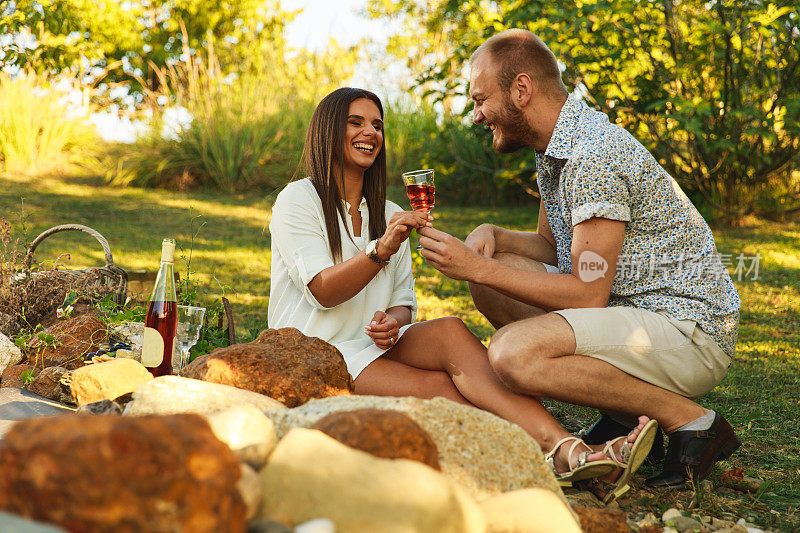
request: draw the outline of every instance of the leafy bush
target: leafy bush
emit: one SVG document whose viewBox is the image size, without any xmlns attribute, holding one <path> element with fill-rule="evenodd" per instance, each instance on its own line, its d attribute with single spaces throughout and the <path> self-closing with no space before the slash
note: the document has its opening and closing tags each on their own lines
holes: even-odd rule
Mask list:
<svg viewBox="0 0 800 533">
<path fill-rule="evenodd" d="M 393 53 L 416 74 L 415 87 L 447 104 L 467 92 L 464 66 L 470 55 L 487 37 L 509 28 L 526 28 L 539 35 L 565 64 L 565 81 L 586 97 L 587 103 L 608 114 L 610 119 L 635 135 L 694 198 L 706 204 L 700 208 L 722 220 L 736 221 L 752 214 L 773 216 L 800 210 L 800 193 L 795 172 L 800 166 L 800 86 L 797 82 L 800 59 L 800 23 L 796 0 L 754 1 L 692 0 L 652 2 L 613 0 L 579 2 L 528 0 L 459 0 L 432 2 L 370 0 L 368 9 L 372 16 L 403 20 L 391 40 Z"/>
<path fill-rule="evenodd" d="M 0 163 L 3 169 L 10 172 L 41 172 L 57 168 L 85 153 L 88 147 L 96 144 L 96 134 L 87 121 L 89 111 L 86 107 L 68 106 L 65 102 L 67 91 L 56 88 L 52 80 L 43 75 L 20 74 L 15 76 L 0 71 Z"/>
</svg>

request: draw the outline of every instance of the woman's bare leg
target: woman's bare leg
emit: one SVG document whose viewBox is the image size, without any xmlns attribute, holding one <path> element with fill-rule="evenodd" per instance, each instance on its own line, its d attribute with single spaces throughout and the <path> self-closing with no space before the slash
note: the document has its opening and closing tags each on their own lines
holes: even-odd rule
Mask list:
<svg viewBox="0 0 800 533">
<path fill-rule="evenodd" d="M 427 399 L 439 396 L 463 404 L 473 406 L 459 392 L 449 375 L 445 372 L 419 369 L 400 362 L 381 357 L 368 365 L 357 377 L 354 381 L 354 390 L 356 394 L 363 395 L 390 396 L 410 396 Z"/>
<path fill-rule="evenodd" d="M 383 358 L 428 371 L 446 372 L 460 395 L 476 406 L 519 425 L 537 441 L 544 451 L 548 451 L 561 439 L 571 435 L 552 416 L 536 398 L 512 392 L 496 376 L 489 365 L 486 348 L 466 327 L 459 318 L 449 317 L 415 324 L 406 331 L 393 348 L 386 352 Z M 555 458 L 556 467 L 559 472 L 568 470 L 567 457 L 568 446 L 561 446 Z M 604 458 L 601 452 L 591 455 L 590 460 L 598 460 Z M 579 452 L 590 449 L 579 447 L 572 458 L 573 465 Z"/>
</svg>

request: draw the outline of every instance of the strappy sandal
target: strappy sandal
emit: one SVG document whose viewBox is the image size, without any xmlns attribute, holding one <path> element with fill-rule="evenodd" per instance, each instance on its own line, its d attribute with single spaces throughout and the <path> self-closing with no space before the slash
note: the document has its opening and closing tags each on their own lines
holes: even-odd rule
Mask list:
<svg viewBox="0 0 800 533">
<path fill-rule="evenodd" d="M 602 452 L 613 461 L 616 466 L 622 468 L 622 473 L 616 482 L 609 482 L 597 479 L 592 481 L 592 491 L 603 498 L 603 503 L 607 504 L 622 496 L 630 489 L 629 480 L 647 458 L 656 436 L 658 425 L 656 420 L 650 420 L 644 427 L 633 444 L 627 443 L 627 436 L 619 437 L 608 442 Z M 624 440 L 618 455 L 613 448 L 620 440 Z"/>
<path fill-rule="evenodd" d="M 555 454 L 562 445 L 567 442 L 574 441 L 570 447 L 568 453 L 568 459 L 571 458 L 576 447 L 580 444 L 586 445 L 580 438 L 572 436 L 564 438 L 557 442 L 551 450 L 544 457 L 547 464 L 551 469 L 560 485 L 569 485 L 571 482 L 604 476 L 620 467 L 616 462 L 609 460 L 601 460 L 588 462 L 588 456 L 597 452 L 591 451 L 585 451 L 579 454 L 577 459 L 576 466 L 571 468 L 566 472 L 557 472 L 555 467 L 554 460 Z"/>
</svg>

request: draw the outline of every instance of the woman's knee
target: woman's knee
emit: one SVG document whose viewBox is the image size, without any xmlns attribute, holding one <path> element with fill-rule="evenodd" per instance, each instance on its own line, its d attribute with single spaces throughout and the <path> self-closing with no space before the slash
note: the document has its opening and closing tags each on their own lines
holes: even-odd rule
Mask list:
<svg viewBox="0 0 800 533">
<path fill-rule="evenodd" d="M 449 316 L 451 317 L 444 317 L 435 319 L 430 322 L 436 325 L 435 326 L 437 335 L 444 335 L 442 336 L 458 334 L 469 333 L 469 330 L 461 319 L 457 317 Z M 444 340 L 447 340 L 445 336 Z"/>
</svg>

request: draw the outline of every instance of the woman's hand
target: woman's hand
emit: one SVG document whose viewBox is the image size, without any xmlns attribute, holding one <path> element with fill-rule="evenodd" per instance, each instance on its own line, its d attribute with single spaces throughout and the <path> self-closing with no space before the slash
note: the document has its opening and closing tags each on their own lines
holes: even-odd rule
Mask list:
<svg viewBox="0 0 800 533">
<path fill-rule="evenodd" d="M 391 315 L 381 311 L 376 311 L 371 322 L 365 328 L 365 332 L 373 341 L 376 346 L 382 349 L 388 349 L 392 347 L 397 340 L 399 335 L 399 325 L 397 319 Z"/>
<path fill-rule="evenodd" d="M 383 236 L 378 239 L 378 254 L 381 259 L 386 260 L 398 251 L 403 242 L 408 239 L 413 229 L 427 227 L 432 227 L 432 223 L 433 217 L 428 213 L 413 211 L 406 211 L 402 212 L 397 212 L 393 214 L 387 224 L 387 228 Z"/>
<path fill-rule="evenodd" d="M 492 258 L 496 250 L 496 240 L 494 231 L 494 227 L 490 224 L 482 224 L 473 230 L 464 241 L 466 245 L 476 253 L 485 257 Z"/>
</svg>

